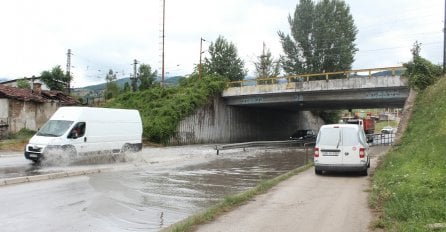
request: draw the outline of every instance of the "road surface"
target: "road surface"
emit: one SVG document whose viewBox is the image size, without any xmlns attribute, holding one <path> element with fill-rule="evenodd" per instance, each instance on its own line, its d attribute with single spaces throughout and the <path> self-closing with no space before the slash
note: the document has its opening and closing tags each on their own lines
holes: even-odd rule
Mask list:
<svg viewBox="0 0 446 232">
<path fill-rule="evenodd" d="M 272 149 L 258 148 L 226 150 L 217 156 L 213 145 L 191 145 L 187 146 L 152 148 L 147 147 L 127 162 L 110 162 L 106 159 L 92 159 L 86 164 L 73 164 L 64 162 L 36 165 L 25 159 L 21 153 L 0 153 L 0 182 L 5 178 L 35 177 L 48 175 L 58 172 L 70 172 L 89 169 L 108 168 L 105 172 L 69 177 L 65 177 L 15 184 L 0 185 L 0 231 L 31 231 L 35 232 L 58 231 L 120 232 L 137 231 L 157 231 L 220 202 L 225 196 L 235 194 L 251 188 L 263 179 L 269 179 L 302 165 L 305 160 L 305 150 L 296 147 L 276 148 Z"/>
<path fill-rule="evenodd" d="M 314 174 L 314 167 L 281 183 L 265 194 L 260 195 L 250 202 L 232 211 L 217 218 L 214 222 L 200 226 L 196 231 L 203 232 L 209 231 L 216 232 L 241 231 L 245 232 L 252 231 L 274 231 L 289 232 L 304 231 L 332 231 L 336 232 L 359 231 L 367 231 L 372 218 L 372 214 L 368 206 L 369 177 L 365 177 L 355 174 L 327 174 L 320 176 Z M 377 162 L 377 157 L 383 153 L 387 147 L 378 147 L 371 148 L 370 153 L 372 157 L 369 173 L 373 173 Z"/>
</svg>

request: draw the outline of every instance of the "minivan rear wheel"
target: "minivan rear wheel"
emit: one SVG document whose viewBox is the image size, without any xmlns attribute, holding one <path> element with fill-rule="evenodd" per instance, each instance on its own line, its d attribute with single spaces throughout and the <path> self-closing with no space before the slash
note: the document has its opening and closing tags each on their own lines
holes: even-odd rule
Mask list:
<svg viewBox="0 0 446 232">
<path fill-rule="evenodd" d="M 315 174 L 318 175 L 322 175 L 322 170 L 319 170 L 315 168 Z"/>
<path fill-rule="evenodd" d="M 364 176 L 368 176 L 368 169 L 366 168 L 365 170 L 361 171 L 361 175 Z"/>
</svg>

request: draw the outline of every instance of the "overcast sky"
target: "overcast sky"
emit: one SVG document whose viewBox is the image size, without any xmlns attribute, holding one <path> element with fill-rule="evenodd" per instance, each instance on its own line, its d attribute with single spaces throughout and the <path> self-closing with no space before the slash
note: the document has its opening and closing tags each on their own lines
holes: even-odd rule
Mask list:
<svg viewBox="0 0 446 232">
<path fill-rule="evenodd" d="M 118 78 L 128 77 L 133 71 L 132 63 L 134 59 L 149 65 L 160 72 L 161 62 L 162 0 L 15 0 L 0 2 L 0 79 L 13 79 L 37 75 L 59 64 L 65 71 L 67 62 L 67 49 L 72 50 L 71 69 L 74 77 L 73 88 L 104 82 L 106 73 L 111 69 L 118 73 Z M 289 32 L 288 15 L 294 12 L 298 0 L 166 0 L 165 35 L 165 60 L 166 76 L 190 74 L 199 61 L 200 41 L 201 37 L 207 41 L 214 41 L 220 34 L 236 45 L 240 57 L 244 60 L 251 76 L 253 72 L 253 63 L 261 53 L 263 41 L 276 59 L 283 53 L 277 31 Z M 359 50 L 356 55 L 353 68 L 358 69 L 393 66 L 398 66 L 411 59 L 410 49 L 416 40 L 422 43 L 421 55 L 438 64 L 442 63 L 444 14 L 444 0 L 347 0 L 358 30 L 356 43 Z M 203 51 L 207 50 L 210 42 L 203 42 Z"/>
</svg>

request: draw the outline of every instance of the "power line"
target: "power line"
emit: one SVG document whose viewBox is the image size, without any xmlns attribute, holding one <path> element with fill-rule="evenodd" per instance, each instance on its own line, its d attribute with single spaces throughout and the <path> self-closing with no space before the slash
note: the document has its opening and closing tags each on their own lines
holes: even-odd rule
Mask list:
<svg viewBox="0 0 446 232">
<path fill-rule="evenodd" d="M 378 51 L 389 50 L 402 49 L 402 48 L 406 49 L 412 47 L 410 46 L 399 46 L 398 47 L 394 47 L 380 48 L 376 49 L 362 50 L 359 51 L 363 52 L 373 52 Z M 429 45 L 440 44 L 443 42 L 432 42 L 428 43 L 422 43 L 422 45 Z"/>
</svg>

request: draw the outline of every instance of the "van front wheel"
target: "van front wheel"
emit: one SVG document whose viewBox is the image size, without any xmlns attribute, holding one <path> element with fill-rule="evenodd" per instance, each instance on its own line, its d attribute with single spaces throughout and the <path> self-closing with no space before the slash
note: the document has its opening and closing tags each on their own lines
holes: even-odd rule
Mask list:
<svg viewBox="0 0 446 232">
<path fill-rule="evenodd" d="M 65 145 L 61 147 L 63 148 L 62 149 L 66 156 L 70 159 L 74 160 L 76 158 L 77 154 L 76 148 L 73 146 L 69 145 Z"/>
<path fill-rule="evenodd" d="M 132 151 L 132 147 L 131 145 L 127 143 L 128 144 L 124 144 L 121 150 L 121 153 L 125 154 L 130 152 Z"/>
</svg>

